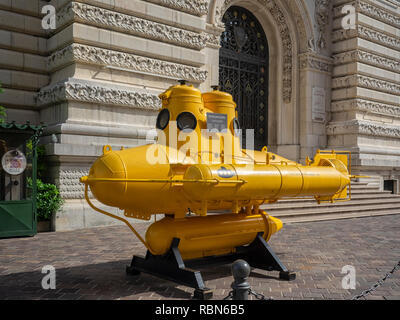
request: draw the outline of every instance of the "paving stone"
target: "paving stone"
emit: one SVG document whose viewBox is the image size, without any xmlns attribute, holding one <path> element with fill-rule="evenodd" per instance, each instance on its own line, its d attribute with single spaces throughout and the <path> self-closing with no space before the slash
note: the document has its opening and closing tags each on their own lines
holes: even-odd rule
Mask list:
<svg viewBox="0 0 400 320">
<path fill-rule="evenodd" d="M 135 241 L 129 229 L 123 226 L 114 226 L 54 233 L 42 233 L 30 238 L 0 239 L 0 299 L 36 299 L 99 300 L 110 299 L 135 300 L 192 299 L 193 289 L 141 273 L 138 277 L 125 275 L 125 266 L 130 263 L 133 254 L 144 255 L 146 250 L 139 242 Z M 283 229 L 271 238 L 270 245 L 288 268 L 298 273 L 296 280 L 289 282 L 279 280 L 279 273 L 253 269 L 249 281 L 254 291 L 276 299 L 288 300 L 307 299 L 349 299 L 367 289 L 383 277 L 397 263 L 400 256 L 400 244 L 399 229 L 400 215 L 373 217 L 284 225 Z M 232 277 L 229 265 L 201 268 L 205 284 L 214 290 L 214 299 L 222 299 L 227 296 L 231 289 Z M 400 270 L 385 282 L 382 286 L 366 298 L 370 300 L 382 299 L 393 300 L 400 300 Z M 40 284 L 44 276 L 41 272 L 44 265 L 53 265 L 56 269 L 56 290 L 43 290 Z M 342 289 L 342 268 L 347 265 L 352 265 L 356 270 L 356 290 Z M 137 230 L 143 235 L 149 224 L 140 224 Z"/>
</svg>

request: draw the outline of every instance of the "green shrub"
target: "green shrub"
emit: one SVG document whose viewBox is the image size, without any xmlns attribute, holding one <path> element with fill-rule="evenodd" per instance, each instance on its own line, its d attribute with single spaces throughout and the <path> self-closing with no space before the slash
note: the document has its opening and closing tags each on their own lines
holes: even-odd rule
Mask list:
<svg viewBox="0 0 400 320">
<path fill-rule="evenodd" d="M 61 197 L 60 192 L 54 184 L 44 183 L 39 179 L 37 179 L 37 215 L 38 221 L 43 221 L 50 220 L 53 214 L 55 214 L 61 207 L 64 201 Z M 30 187 L 32 187 L 32 181 L 30 178 L 28 181 Z"/>
<path fill-rule="evenodd" d="M 6 116 L 5 108 L 1 106 L 0 107 L 0 124 L 5 122 Z"/>
</svg>

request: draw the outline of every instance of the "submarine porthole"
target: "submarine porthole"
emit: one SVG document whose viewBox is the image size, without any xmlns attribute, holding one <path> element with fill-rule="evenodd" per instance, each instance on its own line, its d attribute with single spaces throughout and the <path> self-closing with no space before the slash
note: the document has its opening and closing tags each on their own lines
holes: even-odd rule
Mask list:
<svg viewBox="0 0 400 320">
<path fill-rule="evenodd" d="M 183 112 L 179 114 L 177 118 L 177 126 L 179 130 L 186 130 L 191 131 L 195 129 L 197 125 L 197 120 L 195 116 L 192 113 L 188 112 Z"/>
<path fill-rule="evenodd" d="M 161 110 L 157 118 L 156 124 L 156 128 L 160 130 L 164 130 L 167 126 L 169 122 L 170 116 L 169 110 L 168 109 L 165 109 Z"/>
</svg>

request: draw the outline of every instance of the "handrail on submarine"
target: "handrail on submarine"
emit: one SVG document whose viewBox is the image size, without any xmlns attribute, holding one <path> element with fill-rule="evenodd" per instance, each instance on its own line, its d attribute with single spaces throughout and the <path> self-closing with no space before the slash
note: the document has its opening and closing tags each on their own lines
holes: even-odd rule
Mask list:
<svg viewBox="0 0 400 320">
<path fill-rule="evenodd" d="M 80 178 L 81 183 L 87 184 L 87 183 L 96 181 L 103 182 L 132 182 L 136 183 L 140 182 L 151 183 L 151 182 L 158 183 L 202 183 L 221 184 L 219 183 L 226 184 L 244 184 L 248 182 L 242 179 L 236 180 L 230 180 L 208 179 L 203 180 L 185 179 L 134 179 L 112 178 L 89 178 L 88 175 Z"/>
</svg>

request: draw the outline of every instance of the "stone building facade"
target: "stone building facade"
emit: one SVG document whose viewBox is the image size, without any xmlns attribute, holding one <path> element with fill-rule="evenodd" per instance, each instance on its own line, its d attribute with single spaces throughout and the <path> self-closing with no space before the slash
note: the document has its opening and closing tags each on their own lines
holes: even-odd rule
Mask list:
<svg viewBox="0 0 400 320">
<path fill-rule="evenodd" d="M 384 180 L 393 180 L 397 191 L 400 161 L 400 2 L 396 0 L 110 0 L 55 0 L 49 1 L 29 0 L 0 0 L 0 81 L 5 92 L 0 95 L 0 104 L 7 108 L 8 120 L 46 122 L 47 128 L 42 143 L 46 146 L 49 167 L 48 178 L 57 184 L 65 201 L 63 209 L 57 214 L 56 229 L 61 230 L 111 223 L 90 210 L 85 203 L 79 178 L 87 173 L 91 164 L 101 152 L 103 145 L 108 144 L 114 148 L 129 147 L 151 142 L 145 138 L 154 125 L 160 102 L 157 95 L 182 78 L 204 91 L 209 91 L 211 86 L 220 83 L 221 34 L 225 31 L 224 14 L 233 6 L 247 10 L 257 20 L 268 43 L 268 82 L 265 144 L 274 152 L 300 162 L 313 155 L 317 149 L 335 149 L 352 151 L 352 172 L 371 175 L 370 181 L 384 185 Z M 44 30 L 42 7 L 50 4 L 56 8 L 56 28 Z M 344 6 L 355 8 L 354 25 L 344 28 L 342 21 L 352 21 L 351 11 L 343 11 Z"/>
</svg>

